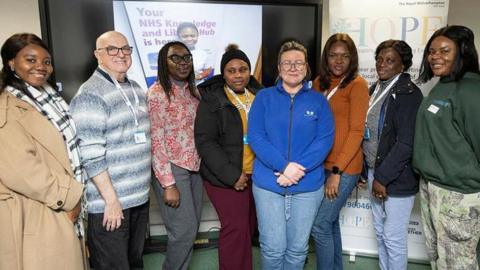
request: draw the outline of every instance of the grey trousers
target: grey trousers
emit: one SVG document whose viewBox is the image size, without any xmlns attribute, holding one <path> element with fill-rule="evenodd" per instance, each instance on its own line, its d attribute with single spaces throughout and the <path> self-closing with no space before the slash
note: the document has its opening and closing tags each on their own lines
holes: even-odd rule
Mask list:
<svg viewBox="0 0 480 270">
<path fill-rule="evenodd" d="M 177 208 L 173 208 L 166 205 L 163 200 L 163 190 L 156 178 L 153 182 L 153 186 L 159 205 L 161 215 L 166 227 L 168 239 L 166 258 L 161 269 L 168 270 L 186 270 L 192 257 L 193 245 L 197 234 L 201 216 L 203 189 L 202 180 L 199 173 L 190 171 L 175 165 L 171 164 L 172 170 L 177 188 L 180 194 L 180 206 Z"/>
</svg>

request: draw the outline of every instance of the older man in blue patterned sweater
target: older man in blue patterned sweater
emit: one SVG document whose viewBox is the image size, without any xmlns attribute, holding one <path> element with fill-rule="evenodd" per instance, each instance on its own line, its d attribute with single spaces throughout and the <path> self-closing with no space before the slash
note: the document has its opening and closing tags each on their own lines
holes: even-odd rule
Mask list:
<svg viewBox="0 0 480 270">
<path fill-rule="evenodd" d="M 81 87 L 71 103 L 71 112 L 77 128 L 77 134 L 80 140 L 81 163 L 88 178 L 87 186 L 88 216 L 88 241 L 92 265 L 96 270 L 109 269 L 143 269 L 142 257 L 144 241 L 148 218 L 148 197 L 151 174 L 151 160 L 150 127 L 145 101 L 145 93 L 137 83 L 127 78 L 126 74 L 132 62 L 131 57 L 132 49 L 123 35 L 117 32 L 112 31 L 102 34 L 97 40 L 95 54 L 99 65 L 92 75 Z"/>
</svg>

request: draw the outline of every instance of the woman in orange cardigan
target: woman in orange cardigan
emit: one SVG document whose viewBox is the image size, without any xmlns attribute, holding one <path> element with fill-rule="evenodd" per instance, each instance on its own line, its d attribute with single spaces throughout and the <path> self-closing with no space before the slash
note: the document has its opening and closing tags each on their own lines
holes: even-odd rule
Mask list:
<svg viewBox="0 0 480 270">
<path fill-rule="evenodd" d="M 352 39 L 346 34 L 339 33 L 331 36 L 327 41 L 322 54 L 319 74 L 313 83 L 313 88 L 324 93 L 328 100 L 334 116 L 335 124 L 335 137 L 333 147 L 325 162 L 325 174 L 327 178 L 325 185 L 325 196 L 321 204 L 316 220 L 312 229 L 312 235 L 315 241 L 317 261 L 317 269 L 343 269 L 342 260 L 342 246 L 339 222 L 339 213 L 356 184 L 362 171 L 363 157 L 361 146 L 364 135 L 365 120 L 369 99 L 367 82 L 358 73 L 358 56 L 356 47 Z"/>
</svg>

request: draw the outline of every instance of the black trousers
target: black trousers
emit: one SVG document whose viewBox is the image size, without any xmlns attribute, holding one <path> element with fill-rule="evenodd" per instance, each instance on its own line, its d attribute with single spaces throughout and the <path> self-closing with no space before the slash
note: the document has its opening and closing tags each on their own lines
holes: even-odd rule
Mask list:
<svg viewBox="0 0 480 270">
<path fill-rule="evenodd" d="M 103 213 L 88 215 L 88 227 L 87 236 L 88 246 L 90 253 L 90 262 L 92 267 L 96 270 L 120 270 L 143 269 L 143 261 L 142 257 L 149 214 L 149 202 L 139 206 L 123 210 L 124 218 L 120 227 L 112 232 L 106 231 L 102 225 L 103 217 Z"/>
</svg>

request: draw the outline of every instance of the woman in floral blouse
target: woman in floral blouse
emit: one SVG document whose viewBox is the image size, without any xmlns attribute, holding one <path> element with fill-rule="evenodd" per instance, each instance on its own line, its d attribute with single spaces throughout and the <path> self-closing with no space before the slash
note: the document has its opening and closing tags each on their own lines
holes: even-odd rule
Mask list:
<svg viewBox="0 0 480 270">
<path fill-rule="evenodd" d="M 158 181 L 154 181 L 153 186 L 160 205 L 160 211 L 167 230 L 168 240 L 166 258 L 162 269 L 187 269 L 192 255 L 193 245 L 197 232 L 201 215 L 203 186 L 199 173 L 200 159 L 195 148 L 193 128 L 199 97 L 195 84 L 193 69 L 192 56 L 189 50 L 182 42 L 170 42 L 163 46 L 159 53 L 158 68 L 158 79 L 149 89 L 147 100 L 151 124 L 152 148 L 152 159 L 154 172 Z"/>
</svg>

